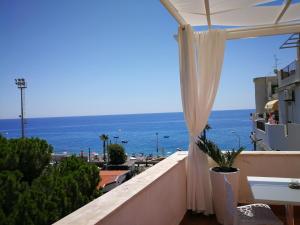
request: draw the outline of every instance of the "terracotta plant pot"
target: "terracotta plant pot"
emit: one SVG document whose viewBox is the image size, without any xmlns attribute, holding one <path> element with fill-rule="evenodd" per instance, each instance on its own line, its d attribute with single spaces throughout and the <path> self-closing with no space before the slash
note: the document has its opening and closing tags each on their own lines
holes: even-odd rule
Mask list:
<svg viewBox="0 0 300 225">
<path fill-rule="evenodd" d="M 212 192 L 214 209 L 216 214 L 217 220 L 220 224 L 224 224 L 225 222 L 226 208 L 226 193 L 224 180 L 224 176 L 225 176 L 232 186 L 233 189 L 235 202 L 239 201 L 238 200 L 239 186 L 239 176 L 240 170 L 238 169 L 234 172 L 217 172 L 213 170 L 215 168 L 210 168 L 210 173 L 212 188 Z"/>
</svg>

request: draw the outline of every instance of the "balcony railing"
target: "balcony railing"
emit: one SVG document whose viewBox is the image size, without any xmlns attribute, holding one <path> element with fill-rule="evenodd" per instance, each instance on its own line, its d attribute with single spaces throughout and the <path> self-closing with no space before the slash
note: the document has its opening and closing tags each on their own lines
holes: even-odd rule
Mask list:
<svg viewBox="0 0 300 225">
<path fill-rule="evenodd" d="M 55 223 L 57 225 L 63 225 L 70 224 L 74 225 L 78 224 L 92 225 L 96 224 L 107 225 L 120 225 L 124 224 L 137 225 L 178 225 L 186 213 L 186 162 L 187 152 L 181 152 L 175 153 L 159 163 L 98 198 L 81 208 Z"/>
<path fill-rule="evenodd" d="M 287 66 L 281 70 L 281 80 L 286 79 L 286 78 L 291 76 L 295 74 L 296 72 L 296 61 L 294 61 Z"/>
<path fill-rule="evenodd" d="M 264 131 L 265 131 L 265 120 L 257 120 L 256 123 L 256 128 L 261 130 Z"/>
<path fill-rule="evenodd" d="M 179 225 L 186 212 L 186 165 L 187 152 L 177 152 L 166 159 L 109 192 L 91 202 L 57 222 L 55 224 L 59 225 L 74 224 L 85 224 L 90 225 L 94 224 L 109 225 L 119 225 L 123 224 L 138 225 L 163 225 L 167 224 L 172 225 Z M 299 177 L 300 171 L 299 160 L 300 162 L 300 151 L 286 152 L 271 151 L 267 152 L 251 151 L 247 151 L 241 153 L 237 159 L 234 166 L 240 168 L 240 176 L 239 203 L 249 203 L 253 201 L 247 180 L 247 176 L 285 177 L 294 178 Z M 211 159 L 208 166 L 212 167 L 216 165 Z"/>
</svg>

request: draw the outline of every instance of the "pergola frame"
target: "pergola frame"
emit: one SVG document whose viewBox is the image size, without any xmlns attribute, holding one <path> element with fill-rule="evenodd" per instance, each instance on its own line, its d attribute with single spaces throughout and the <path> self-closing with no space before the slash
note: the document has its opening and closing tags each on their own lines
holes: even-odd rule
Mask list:
<svg viewBox="0 0 300 225">
<path fill-rule="evenodd" d="M 189 135 L 193 138 L 198 131 L 204 127 L 194 127 L 190 124 L 202 125 L 207 123 L 208 116 L 211 111 L 218 85 L 221 72 L 224 55 L 224 47 L 225 40 L 277 35 L 281 34 L 300 33 L 300 19 L 298 15 L 284 20 L 284 16 L 291 4 L 292 0 L 285 0 L 281 6 L 277 6 L 270 14 L 270 7 L 267 15 L 265 11 L 256 14 L 261 16 L 262 21 L 249 20 L 248 23 L 235 23 L 234 19 L 245 19 L 243 14 L 232 14 L 226 22 L 226 16 L 215 20 L 216 24 L 212 23 L 213 14 L 211 14 L 210 4 L 209 0 L 180 0 L 170 2 L 173 0 L 160 0 L 165 7 L 181 26 L 187 26 L 187 29 L 179 29 L 180 69 L 181 94 L 183 103 L 183 109 L 186 119 L 187 126 L 193 129 L 189 130 Z M 191 137 L 189 148 L 189 155 L 187 165 L 187 208 L 196 211 L 201 211 L 208 214 L 212 212 L 212 198 L 211 193 L 215 194 L 219 189 L 213 190 L 208 183 L 209 179 L 207 158 L 203 155 L 196 154 L 196 144 Z M 215 31 L 217 32 L 198 33 L 192 32 L 190 25 L 207 25 L 209 30 L 215 25 L 223 25 L 234 26 L 243 26 L 235 29 L 225 29 L 226 32 Z M 192 6 L 197 10 L 197 6 L 189 3 L 202 3 L 198 12 L 194 12 L 191 14 L 201 14 L 201 17 L 197 17 L 181 16 L 181 9 L 183 14 L 188 10 L 193 11 Z M 286 213 L 288 215 L 288 224 L 293 224 L 292 216 L 293 214 L 293 207 L 286 207 Z M 299 4 L 294 9 L 294 14 L 300 11 Z M 202 182 L 203 187 L 198 189 L 194 187 Z M 200 108 L 197 105 L 202 105 L 206 101 L 206 107 Z M 202 60 L 198 60 L 200 54 L 203 54 Z M 210 88 L 210 95 L 205 95 Z M 183 3 L 182 7 L 175 4 Z M 251 4 L 256 2 L 248 0 Z M 187 5 L 187 10 L 184 9 L 186 3 Z M 206 24 L 202 23 L 206 18 Z M 219 222 L 223 220 L 222 215 Z M 249 13 L 249 8 L 245 11 Z M 254 12 L 258 12 L 256 7 Z M 268 17 L 263 17 L 265 13 Z M 260 24 L 269 24 L 263 26 Z M 220 7 L 227 8 L 221 5 Z M 199 41 L 200 37 L 203 40 Z"/>
<path fill-rule="evenodd" d="M 268 36 L 284 34 L 296 33 L 300 33 L 300 22 L 296 23 L 278 24 L 286 12 L 290 5 L 292 0 L 286 0 L 283 4 L 280 12 L 276 18 L 273 25 L 263 26 L 246 27 L 240 28 L 230 29 L 226 29 L 227 33 L 227 40 L 234 39 L 249 38 L 263 36 Z M 189 23 L 182 17 L 180 13 L 172 4 L 169 0 L 160 0 L 161 2 L 178 23 L 183 26 Z M 209 0 L 202 0 L 205 4 L 206 17 L 208 29 L 211 29 L 212 24 L 211 23 L 210 13 Z"/>
</svg>

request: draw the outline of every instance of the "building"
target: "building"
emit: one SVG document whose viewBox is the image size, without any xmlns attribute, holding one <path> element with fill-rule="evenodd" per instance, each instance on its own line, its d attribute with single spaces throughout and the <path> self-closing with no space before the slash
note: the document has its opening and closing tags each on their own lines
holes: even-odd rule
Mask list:
<svg viewBox="0 0 300 225">
<path fill-rule="evenodd" d="M 122 183 L 127 180 L 130 171 L 128 170 L 101 170 L 99 173 L 101 180 L 99 183 L 97 188 L 99 189 L 101 188 L 104 193 L 109 191 L 116 187 Z"/>
<path fill-rule="evenodd" d="M 276 70 L 276 76 L 266 77 L 259 77 L 254 79 L 255 90 L 256 113 L 252 116 L 253 120 L 253 130 L 251 137 L 255 145 L 255 150 L 272 150 L 291 151 L 300 150 L 300 143 L 299 139 L 300 127 L 300 59 L 299 55 L 300 53 L 299 34 L 293 34 L 280 48 L 297 47 L 298 55 L 297 59 L 285 67 L 279 70 Z M 293 40 L 294 45 L 288 44 L 290 40 Z"/>
</svg>

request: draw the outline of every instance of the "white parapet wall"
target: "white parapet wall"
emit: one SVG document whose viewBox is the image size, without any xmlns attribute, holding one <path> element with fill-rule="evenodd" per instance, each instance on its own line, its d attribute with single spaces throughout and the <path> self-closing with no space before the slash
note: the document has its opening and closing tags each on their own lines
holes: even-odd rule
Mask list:
<svg viewBox="0 0 300 225">
<path fill-rule="evenodd" d="M 179 225 L 186 212 L 186 164 L 187 152 L 177 152 L 166 159 L 109 192 L 91 202 L 55 223 L 57 225 L 75 224 L 95 225 L 121 225 L 125 224 L 136 225 Z M 246 176 L 286 177 L 293 178 L 300 178 L 300 151 L 291 151 L 287 152 L 281 151 L 244 151 L 237 158 L 234 166 L 240 168 L 240 176 L 239 203 L 252 203 L 253 199 L 249 187 Z M 217 166 L 210 158 L 209 163 L 210 167 Z"/>
<path fill-rule="evenodd" d="M 186 162 L 187 152 L 177 152 L 164 160 L 109 192 L 91 202 L 55 223 L 56 225 L 77 224 L 92 225 L 96 224 L 107 225 L 122 225 L 126 224 L 131 225 L 178 225 L 186 213 Z"/>
<path fill-rule="evenodd" d="M 254 202 L 249 187 L 247 180 L 247 176 L 254 176 L 277 177 L 300 178 L 300 151 L 243 151 L 238 157 L 235 164 L 236 167 L 240 168 L 240 183 L 239 202 L 244 203 L 249 203 Z"/>
</svg>

